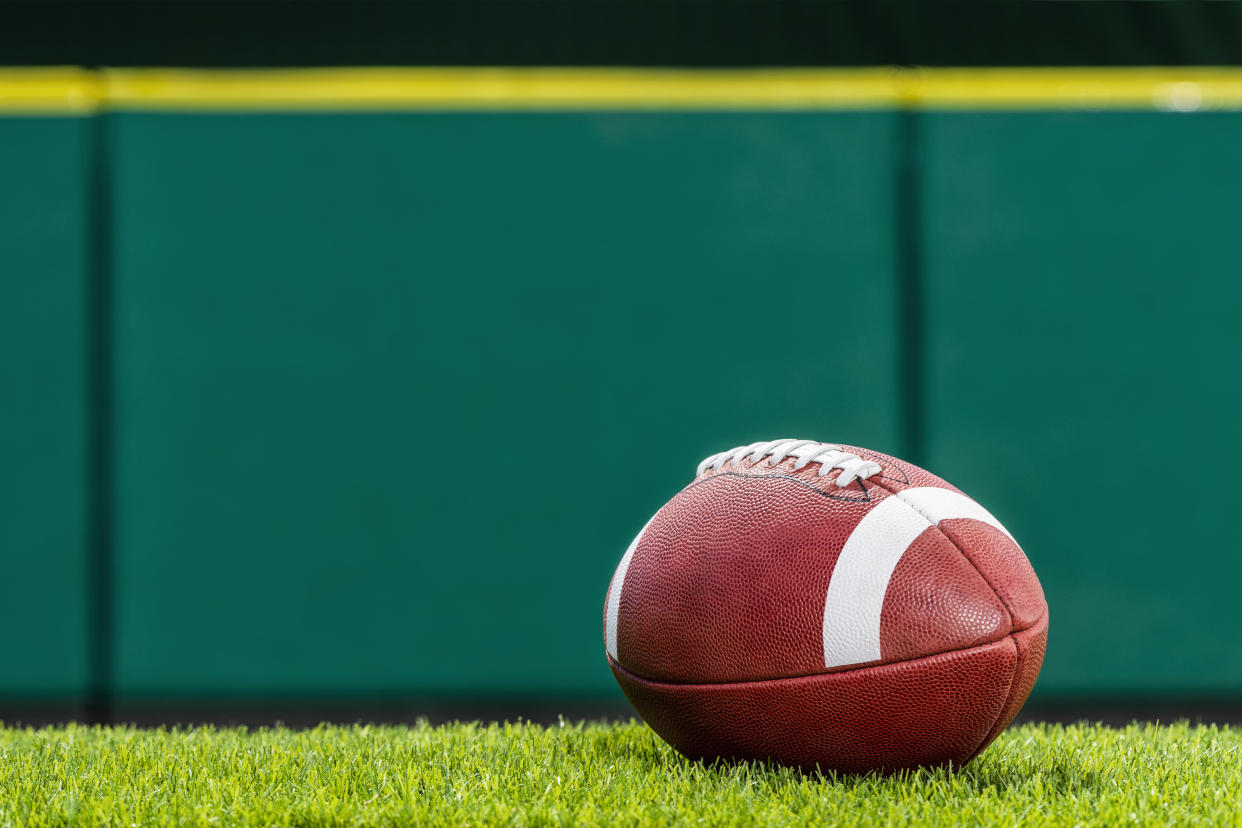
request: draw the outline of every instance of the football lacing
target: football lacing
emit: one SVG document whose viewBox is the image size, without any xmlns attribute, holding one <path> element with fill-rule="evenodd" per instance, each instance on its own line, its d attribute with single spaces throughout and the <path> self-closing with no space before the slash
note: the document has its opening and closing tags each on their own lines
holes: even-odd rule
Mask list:
<svg viewBox="0 0 1242 828">
<path fill-rule="evenodd" d="M 824 477 L 833 469 L 840 469 L 841 473 L 835 482 L 838 487 L 845 487 L 857 479 L 866 479 L 882 471 L 881 466 L 874 462 L 863 459 L 856 455 L 842 450 L 841 446 L 808 440 L 780 439 L 772 441 L 755 443 L 713 455 L 703 460 L 697 468 L 696 476 L 701 475 L 710 467 L 715 471 L 719 471 L 727 464 L 736 465 L 749 455 L 750 463 L 756 463 L 769 456 L 769 465 L 776 466 L 788 457 L 798 458 L 793 469 L 800 470 L 813 462 L 820 465 L 817 477 Z"/>
</svg>

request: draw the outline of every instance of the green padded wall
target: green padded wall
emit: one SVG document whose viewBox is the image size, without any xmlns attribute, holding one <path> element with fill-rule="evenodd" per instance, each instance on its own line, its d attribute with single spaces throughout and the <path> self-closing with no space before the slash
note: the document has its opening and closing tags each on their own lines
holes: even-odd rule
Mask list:
<svg viewBox="0 0 1242 828">
<path fill-rule="evenodd" d="M 897 449 L 893 113 L 578 113 L 566 114 L 203 115 L 117 114 L 115 127 L 118 683 L 120 694 L 615 693 L 602 653 L 602 603 L 609 576 L 630 538 L 708 453 L 766 436 L 808 435 Z"/>
<path fill-rule="evenodd" d="M 111 216 L 87 215 L 88 118 L 0 118 L 0 379 L 8 392 L 0 417 L 3 578 L 0 582 L 0 644 L 10 656 L 0 697 L 58 699 L 80 696 L 87 678 L 86 434 L 97 411 L 87 396 L 87 226 L 113 227 L 117 677 L 121 696 L 615 693 L 602 661 L 599 616 L 608 576 L 630 536 L 707 453 L 766 434 L 824 436 L 902 452 L 898 357 L 911 333 L 900 331 L 895 113 L 581 113 L 218 115 L 110 113 Z M 1231 366 L 1242 349 L 1242 284 L 1233 244 L 1242 221 L 1239 113 L 927 112 L 920 114 L 927 465 L 987 503 L 1028 548 L 1053 606 L 1052 643 L 1037 693 L 1046 699 L 1111 693 L 1228 694 L 1242 688 L 1242 652 L 1229 615 L 1242 566 L 1229 539 L 1242 383 Z"/>
<path fill-rule="evenodd" d="M 1242 460 L 1238 431 L 1242 386 L 1237 363 L 1242 350 L 1242 275 L 1237 248 L 1242 220 L 1242 165 L 1237 161 L 1242 114 L 1052 113 L 926 114 L 925 237 L 927 286 L 929 466 L 986 501 L 1022 542 L 1043 580 L 1051 609 L 1050 646 L 1039 689 L 1046 694 L 1126 692 L 1212 693 L 1242 689 L 1242 643 L 1234 619 L 1242 567 L 1233 512 L 1242 490 L 1236 470 Z"/>
<path fill-rule="evenodd" d="M 0 413 L 0 549 L 5 570 L 0 582 L 0 650 L 6 658 L 0 674 L 0 696 L 46 699 L 80 696 L 86 687 L 86 400 L 85 346 L 87 133 L 91 122 L 75 118 L 0 117 L 0 388 L 4 397 Z"/>
</svg>

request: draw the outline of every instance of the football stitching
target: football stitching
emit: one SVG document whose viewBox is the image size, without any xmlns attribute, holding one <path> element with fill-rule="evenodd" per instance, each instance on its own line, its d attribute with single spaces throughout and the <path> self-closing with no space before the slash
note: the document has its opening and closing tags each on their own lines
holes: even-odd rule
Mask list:
<svg viewBox="0 0 1242 828">
<path fill-rule="evenodd" d="M 897 464 L 898 461 L 883 457 L 872 452 L 867 452 L 869 456 L 865 458 L 880 465 L 884 470 L 880 478 L 902 483 L 907 486 L 911 485 L 911 481 L 907 472 Z M 895 471 L 901 473 L 901 478 L 893 477 L 888 476 L 890 471 Z M 861 455 L 863 456 L 860 451 L 855 451 Z M 889 462 L 881 462 L 886 460 Z"/>
<path fill-rule="evenodd" d="M 872 495 L 860 479 L 855 481 L 862 491 L 863 497 L 844 497 L 831 494 L 822 490 L 799 478 L 788 475 L 776 473 L 760 474 L 750 474 L 739 472 L 720 472 L 707 477 L 695 480 L 680 491 L 685 492 L 716 479 L 727 476 L 748 479 L 763 479 L 786 480 L 792 481 L 825 498 L 846 502 L 861 503 L 872 502 Z M 847 486 L 845 490 L 850 490 Z"/>
</svg>

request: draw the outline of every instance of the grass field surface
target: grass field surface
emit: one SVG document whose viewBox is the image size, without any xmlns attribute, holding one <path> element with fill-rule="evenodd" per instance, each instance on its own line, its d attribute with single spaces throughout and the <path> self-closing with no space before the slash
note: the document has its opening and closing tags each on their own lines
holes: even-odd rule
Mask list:
<svg viewBox="0 0 1242 828">
<path fill-rule="evenodd" d="M 152 730 L 75 726 L 41 729 L 0 728 L 0 825 L 394 826 L 403 825 L 1108 825 L 1242 825 L 1242 730 L 1181 724 L 1114 729 L 1096 726 L 1027 725 L 1008 730 L 981 758 L 960 771 L 924 770 L 888 777 L 819 775 L 757 765 L 705 765 L 682 760 L 643 724 L 538 726 L 529 724 L 291 729 L 226 729 Z"/>
</svg>

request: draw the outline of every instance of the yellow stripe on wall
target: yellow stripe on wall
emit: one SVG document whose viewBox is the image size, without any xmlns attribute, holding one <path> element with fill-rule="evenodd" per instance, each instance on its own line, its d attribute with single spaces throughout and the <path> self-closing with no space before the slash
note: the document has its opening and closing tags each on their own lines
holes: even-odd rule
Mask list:
<svg viewBox="0 0 1242 828">
<path fill-rule="evenodd" d="M 123 108 L 368 109 L 684 109 L 707 108 L 748 109 L 892 106 L 897 101 L 892 70 L 872 69 L 837 72 L 743 71 L 651 71 L 616 69 L 483 69 L 359 69 L 228 72 L 133 71 L 111 73 L 108 83 L 108 100 Z"/>
<path fill-rule="evenodd" d="M 88 114 L 99 109 L 102 95 L 102 81 L 98 73 L 75 68 L 17 69 L 0 67 L 0 113 L 13 114 Z"/>
<path fill-rule="evenodd" d="M 1193 111 L 1203 109 L 1242 109 L 1242 69 L 1232 68 L 1180 69 L 1143 67 L 1122 69 L 941 69 L 912 72 L 901 80 L 909 88 L 914 105 L 930 109 L 1151 109 L 1171 111 Z"/>
<path fill-rule="evenodd" d="M 1175 111 L 1242 108 L 1242 68 L 1021 69 L 941 69 L 709 70 L 430 68 L 245 70 L 204 70 L 159 69 L 91 71 L 64 67 L 60 69 L 0 69 L 0 112 L 79 114 L 103 109 L 149 111 L 336 111 L 733 109 L 737 110 L 910 108 L 915 109 L 1149 109 Z"/>
</svg>

